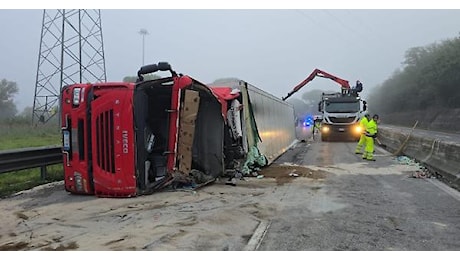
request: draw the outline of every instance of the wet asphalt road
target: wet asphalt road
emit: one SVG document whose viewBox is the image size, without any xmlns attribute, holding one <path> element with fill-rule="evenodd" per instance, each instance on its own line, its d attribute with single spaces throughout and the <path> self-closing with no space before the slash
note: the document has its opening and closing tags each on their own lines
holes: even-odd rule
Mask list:
<svg viewBox="0 0 460 260">
<path fill-rule="evenodd" d="M 310 167 L 317 167 L 332 172 L 325 180 L 293 184 L 283 186 L 278 198 L 284 205 L 268 223 L 264 235 L 259 242 L 257 250 L 282 251 L 332 251 L 339 250 L 380 251 L 384 250 L 409 251 L 460 251 L 460 197 L 459 192 L 448 187 L 436 179 L 428 179 L 412 178 L 413 168 L 404 169 L 392 155 L 380 148 L 376 148 L 376 162 L 366 162 L 354 153 L 356 142 L 321 142 L 307 137 L 305 141 L 286 153 L 275 162 L 279 164 L 290 162 Z"/>
</svg>

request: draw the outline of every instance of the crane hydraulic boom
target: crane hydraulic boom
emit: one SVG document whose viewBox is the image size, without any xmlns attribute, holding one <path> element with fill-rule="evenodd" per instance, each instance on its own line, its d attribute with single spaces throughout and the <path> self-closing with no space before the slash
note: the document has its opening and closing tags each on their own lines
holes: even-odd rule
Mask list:
<svg viewBox="0 0 460 260">
<path fill-rule="evenodd" d="M 351 89 L 348 81 L 337 77 L 321 70 L 317 69 L 315 69 L 307 78 L 294 87 L 292 91 L 287 94 L 287 96 L 282 98 L 283 101 L 290 97 L 308 83 L 313 80 L 316 76 L 326 78 L 333 80 L 341 85 L 342 90 L 346 89 L 347 90 Z"/>
</svg>

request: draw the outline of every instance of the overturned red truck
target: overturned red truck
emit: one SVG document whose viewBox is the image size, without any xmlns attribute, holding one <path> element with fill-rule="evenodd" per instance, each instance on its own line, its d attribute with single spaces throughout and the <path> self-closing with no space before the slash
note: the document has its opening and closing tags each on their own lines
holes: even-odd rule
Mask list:
<svg viewBox="0 0 460 260">
<path fill-rule="evenodd" d="M 128 197 L 149 194 L 169 186 L 188 185 L 194 187 L 205 184 L 224 177 L 232 178 L 255 174 L 257 169 L 270 163 L 295 143 L 295 127 L 293 106 L 243 81 L 239 80 L 218 86 L 208 86 L 188 76 L 176 73 L 167 62 L 143 66 L 138 72 L 138 79 L 136 83 L 117 82 L 77 84 L 64 86 L 61 93 L 62 148 L 66 191 L 77 194 L 92 194 L 102 197 Z M 169 71 L 171 76 L 144 81 L 144 75 L 159 71 Z"/>
</svg>

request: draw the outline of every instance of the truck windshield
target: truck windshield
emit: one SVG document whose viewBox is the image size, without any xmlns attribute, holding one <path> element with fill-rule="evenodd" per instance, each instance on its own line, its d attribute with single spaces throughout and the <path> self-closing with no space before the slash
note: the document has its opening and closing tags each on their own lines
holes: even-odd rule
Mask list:
<svg viewBox="0 0 460 260">
<path fill-rule="evenodd" d="M 326 102 L 325 111 L 331 113 L 354 113 L 359 111 L 360 107 L 360 103 L 358 102 L 345 102 L 341 103 L 337 102 Z"/>
</svg>

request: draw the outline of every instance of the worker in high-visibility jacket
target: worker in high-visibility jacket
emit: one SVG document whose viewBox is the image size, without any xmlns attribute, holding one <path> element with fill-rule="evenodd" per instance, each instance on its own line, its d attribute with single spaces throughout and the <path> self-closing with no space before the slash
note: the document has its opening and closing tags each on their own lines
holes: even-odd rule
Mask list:
<svg viewBox="0 0 460 260">
<path fill-rule="evenodd" d="M 360 154 L 364 153 L 361 151 L 363 150 L 365 146 L 365 142 L 366 138 L 365 133 L 367 125 L 370 119 L 370 116 L 367 112 L 361 119 L 359 123 L 359 124 L 361 128 L 361 133 L 360 138 L 356 147 L 355 152 L 356 154 Z"/>
<path fill-rule="evenodd" d="M 374 156 L 373 158 L 374 152 L 374 140 L 377 136 L 378 128 L 378 123 L 379 117 L 376 113 L 372 118 L 367 124 L 365 137 L 366 141 L 365 150 L 362 157 L 363 159 L 371 161 L 375 161 Z"/>
</svg>

